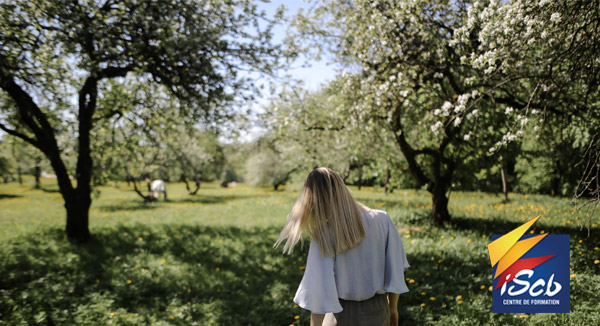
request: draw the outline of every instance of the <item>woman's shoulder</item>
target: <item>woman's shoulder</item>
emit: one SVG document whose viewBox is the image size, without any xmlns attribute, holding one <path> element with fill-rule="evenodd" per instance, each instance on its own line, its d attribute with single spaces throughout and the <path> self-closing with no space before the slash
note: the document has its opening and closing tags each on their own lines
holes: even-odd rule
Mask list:
<svg viewBox="0 0 600 326">
<path fill-rule="evenodd" d="M 375 219 L 386 222 L 389 218 L 389 216 L 387 212 L 382 210 L 373 209 L 369 209 L 368 211 L 363 212 L 363 215 L 367 215 L 365 216 L 372 218 L 370 219 Z"/>
<path fill-rule="evenodd" d="M 374 209 L 370 209 L 370 208 L 366 211 L 362 213 L 366 213 L 372 216 L 378 215 L 381 216 L 388 216 L 387 212 L 382 210 Z"/>
</svg>

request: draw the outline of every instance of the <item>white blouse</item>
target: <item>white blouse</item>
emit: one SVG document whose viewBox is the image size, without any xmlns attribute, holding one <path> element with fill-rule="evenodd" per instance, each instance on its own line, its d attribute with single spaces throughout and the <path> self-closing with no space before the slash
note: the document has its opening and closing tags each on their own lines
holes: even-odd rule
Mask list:
<svg viewBox="0 0 600 326">
<path fill-rule="evenodd" d="M 366 233 L 366 237 L 354 247 L 334 257 L 323 257 L 317 242 L 313 239 L 310 244 L 305 273 L 294 298 L 294 302 L 303 308 L 315 313 L 322 314 L 332 312 L 336 313 L 343 311 L 338 298 L 359 301 L 368 299 L 375 295 L 389 292 L 396 293 L 404 293 L 409 291 L 406 285 L 403 270 L 409 266 L 400 236 L 395 226 L 386 212 L 378 210 L 372 210 L 362 214 Z"/>
</svg>

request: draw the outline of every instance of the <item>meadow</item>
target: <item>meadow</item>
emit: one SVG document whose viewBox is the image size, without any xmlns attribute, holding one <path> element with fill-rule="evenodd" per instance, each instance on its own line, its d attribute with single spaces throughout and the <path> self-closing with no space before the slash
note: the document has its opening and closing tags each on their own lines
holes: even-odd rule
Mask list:
<svg viewBox="0 0 600 326">
<path fill-rule="evenodd" d="M 290 257 L 272 246 L 297 195 L 299 185 L 289 186 L 280 191 L 251 187 L 241 184 L 232 188 L 222 188 L 212 183 L 204 184 L 196 196 L 188 196 L 182 184 L 168 184 L 169 201 L 146 204 L 124 183 L 100 187 L 90 212 L 90 228 L 94 239 L 83 246 L 68 243 L 63 232 L 65 213 L 54 180 L 44 179 L 42 190 L 32 189 L 29 178 L 23 186 L 13 183 L 0 185 L 0 325 L 141 325 L 309 325 L 309 313 L 293 303 L 292 298 L 303 275 L 308 247 L 298 248 Z M 387 210 L 401 233 L 410 265 L 405 274 L 410 291 L 400 296 L 399 309 L 401 325 L 600 325 L 600 260 L 598 213 L 573 210 L 570 200 L 538 195 L 510 194 L 511 201 L 504 202 L 499 194 L 468 192 L 451 192 L 450 199 L 451 224 L 444 228 L 433 227 L 429 219 L 430 197 L 425 191 L 401 190 L 386 195 L 381 189 L 351 187 L 354 196 L 369 207 Z M 495 314 L 491 312 L 491 270 L 486 246 L 494 233 L 505 233 L 541 213 L 542 217 L 531 229 L 532 233 L 570 234 L 571 243 L 571 314 Z"/>
</svg>

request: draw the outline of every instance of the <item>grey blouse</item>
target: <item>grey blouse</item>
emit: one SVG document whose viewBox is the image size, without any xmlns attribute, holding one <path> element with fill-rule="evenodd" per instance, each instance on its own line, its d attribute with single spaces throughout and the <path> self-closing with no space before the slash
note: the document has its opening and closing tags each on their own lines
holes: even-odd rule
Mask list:
<svg viewBox="0 0 600 326">
<path fill-rule="evenodd" d="M 395 226 L 386 212 L 378 210 L 372 210 L 362 214 L 366 233 L 366 237 L 354 247 L 334 257 L 323 257 L 317 242 L 313 239 L 310 244 L 305 273 L 293 301 L 303 308 L 319 314 L 331 312 L 337 313 L 343 311 L 338 298 L 359 301 L 368 299 L 378 293 L 404 293 L 409 291 L 406 285 L 404 275 L 404 269 L 409 267 L 403 245 L 399 234 Z"/>
</svg>

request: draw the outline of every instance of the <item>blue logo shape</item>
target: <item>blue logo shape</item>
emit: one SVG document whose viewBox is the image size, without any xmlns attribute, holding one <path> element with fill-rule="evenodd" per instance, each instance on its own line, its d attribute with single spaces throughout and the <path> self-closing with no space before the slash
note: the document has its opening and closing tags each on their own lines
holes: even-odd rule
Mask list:
<svg viewBox="0 0 600 326">
<path fill-rule="evenodd" d="M 566 234 L 560 234 L 556 235 L 548 234 L 506 269 L 498 276 L 494 278 L 498 264 L 493 267 L 492 273 L 493 281 L 492 300 L 494 313 L 570 313 L 570 237 Z M 523 235 L 519 241 L 534 237 L 536 235 Z M 504 235 L 494 234 L 491 240 L 495 240 Z"/>
</svg>

